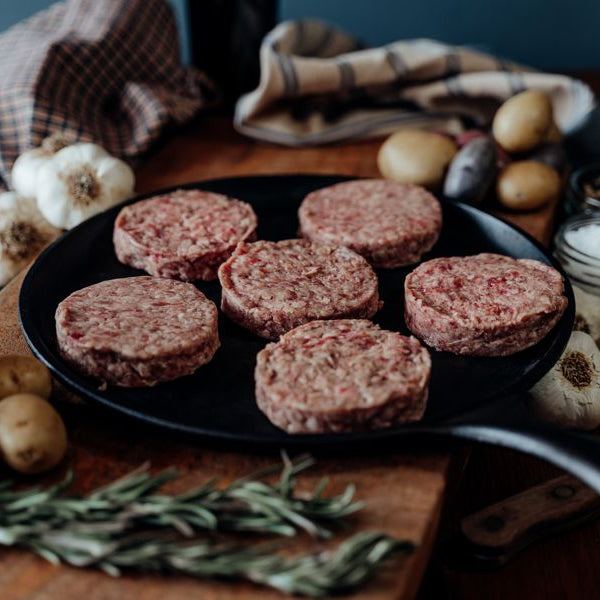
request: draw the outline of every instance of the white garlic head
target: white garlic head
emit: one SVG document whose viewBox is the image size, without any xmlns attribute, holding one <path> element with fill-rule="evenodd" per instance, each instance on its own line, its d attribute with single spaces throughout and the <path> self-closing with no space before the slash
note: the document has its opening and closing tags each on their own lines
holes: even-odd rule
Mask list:
<svg viewBox="0 0 600 600">
<path fill-rule="evenodd" d="M 67 229 L 77 225 L 86 219 L 107 209 L 133 195 L 135 179 L 132 169 L 124 162 L 107 154 L 105 150 L 98 145 L 86 143 L 81 143 L 68 146 L 59 151 L 41 167 L 38 178 L 37 197 L 38 207 L 46 219 L 54 226 Z"/>
<path fill-rule="evenodd" d="M 561 357 L 554 366 L 529 392 L 530 398 L 529 404 L 534 413 L 543 420 L 566 427 L 587 430 L 594 429 L 600 425 L 600 350 L 590 335 L 581 331 L 573 331 L 566 349 Z"/>
<path fill-rule="evenodd" d="M 0 286 L 4 285 L 11 279 L 47 244 L 60 235 L 60 230 L 49 224 L 40 213 L 33 198 L 24 198 L 13 192 L 0 193 Z"/>
<path fill-rule="evenodd" d="M 20 195 L 26 197 L 35 197 L 37 190 L 37 178 L 40 168 L 57 152 L 73 142 L 61 134 L 53 134 L 43 140 L 41 146 L 25 152 L 18 157 L 13 166 L 11 174 L 11 180 L 13 189 Z"/>
</svg>

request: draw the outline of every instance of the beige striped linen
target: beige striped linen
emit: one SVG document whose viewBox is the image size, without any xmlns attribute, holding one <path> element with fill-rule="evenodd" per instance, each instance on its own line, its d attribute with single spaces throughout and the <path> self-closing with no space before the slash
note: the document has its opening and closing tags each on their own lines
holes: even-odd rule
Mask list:
<svg viewBox="0 0 600 600">
<path fill-rule="evenodd" d="M 486 126 L 501 102 L 518 92 L 530 88 L 546 91 L 551 97 L 557 123 L 563 132 L 569 133 L 581 126 L 596 103 L 593 93 L 583 82 L 563 75 L 543 73 L 464 47 L 452 46 L 428 39 L 400 41 L 379 48 L 363 48 L 353 36 L 319 21 L 304 20 L 282 22 L 264 38 L 260 52 L 261 75 L 258 88 L 240 98 L 236 106 L 234 123 L 239 132 L 255 138 L 290 146 L 321 144 L 354 138 L 383 135 L 404 127 L 421 127 L 457 133 L 466 125 Z"/>
</svg>

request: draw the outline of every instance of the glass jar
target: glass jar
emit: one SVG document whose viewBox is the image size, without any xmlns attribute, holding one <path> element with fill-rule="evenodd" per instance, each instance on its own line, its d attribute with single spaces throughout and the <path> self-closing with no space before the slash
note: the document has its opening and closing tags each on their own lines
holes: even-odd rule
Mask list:
<svg viewBox="0 0 600 600">
<path fill-rule="evenodd" d="M 566 195 L 566 209 L 567 213 L 572 215 L 577 214 L 600 214 L 600 163 L 591 163 L 580 168 L 573 172 L 569 179 Z M 598 194 L 591 194 L 589 188 L 586 191 L 586 184 L 588 185 L 595 181 L 599 182 L 595 186 L 598 190 Z"/>
<path fill-rule="evenodd" d="M 587 254 L 567 241 L 568 233 L 579 229 L 583 227 L 596 226 L 600 228 L 600 211 L 593 216 L 584 214 L 569 218 L 559 229 L 555 237 L 555 255 L 569 277 L 572 284 L 592 294 L 600 296 L 600 257 Z"/>
</svg>

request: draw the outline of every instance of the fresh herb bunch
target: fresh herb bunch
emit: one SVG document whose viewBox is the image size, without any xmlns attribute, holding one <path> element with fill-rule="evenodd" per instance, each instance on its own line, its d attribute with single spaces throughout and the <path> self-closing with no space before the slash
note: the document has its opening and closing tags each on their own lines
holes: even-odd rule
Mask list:
<svg viewBox="0 0 600 600">
<path fill-rule="evenodd" d="M 178 475 L 172 468 L 153 476 L 146 465 L 125 477 L 83 496 L 76 496 L 65 493 L 73 478 L 70 473 L 63 482 L 44 490 L 37 487 L 15 492 L 10 481 L 0 483 L 0 545 L 26 547 L 53 563 L 64 562 L 77 567 L 97 567 L 112 575 L 119 575 L 122 569 L 184 573 L 194 576 L 246 579 L 284 591 L 315 597 L 354 587 L 368 578 L 384 560 L 394 553 L 412 551 L 414 545 L 378 533 L 364 532 L 351 537 L 332 552 L 286 557 L 274 552 L 273 544 L 253 546 L 218 543 L 197 538 L 198 531 L 242 531 L 291 536 L 302 530 L 316 537 L 331 537 L 330 528 L 345 525 L 345 517 L 359 510 L 364 505 L 354 501 L 354 487 L 349 485 L 341 495 L 328 497 L 322 495 L 327 482 L 323 479 L 311 494 L 303 495 L 296 492 L 297 475 L 314 463 L 308 456 L 292 462 L 284 455 L 284 466 L 278 482 L 272 486 L 260 479 L 276 469 L 270 468 L 241 479 L 220 490 L 213 479 L 197 489 L 178 495 L 157 494 L 158 488 Z"/>
</svg>

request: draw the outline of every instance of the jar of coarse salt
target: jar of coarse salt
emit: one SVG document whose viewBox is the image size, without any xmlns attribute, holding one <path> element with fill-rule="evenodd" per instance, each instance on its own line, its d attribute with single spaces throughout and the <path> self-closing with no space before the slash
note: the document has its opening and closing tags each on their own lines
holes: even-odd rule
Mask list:
<svg viewBox="0 0 600 600">
<path fill-rule="evenodd" d="M 600 215 L 594 216 L 582 216 L 571 217 L 562 225 L 555 238 L 555 254 L 573 284 L 593 294 L 600 296 Z"/>
</svg>

